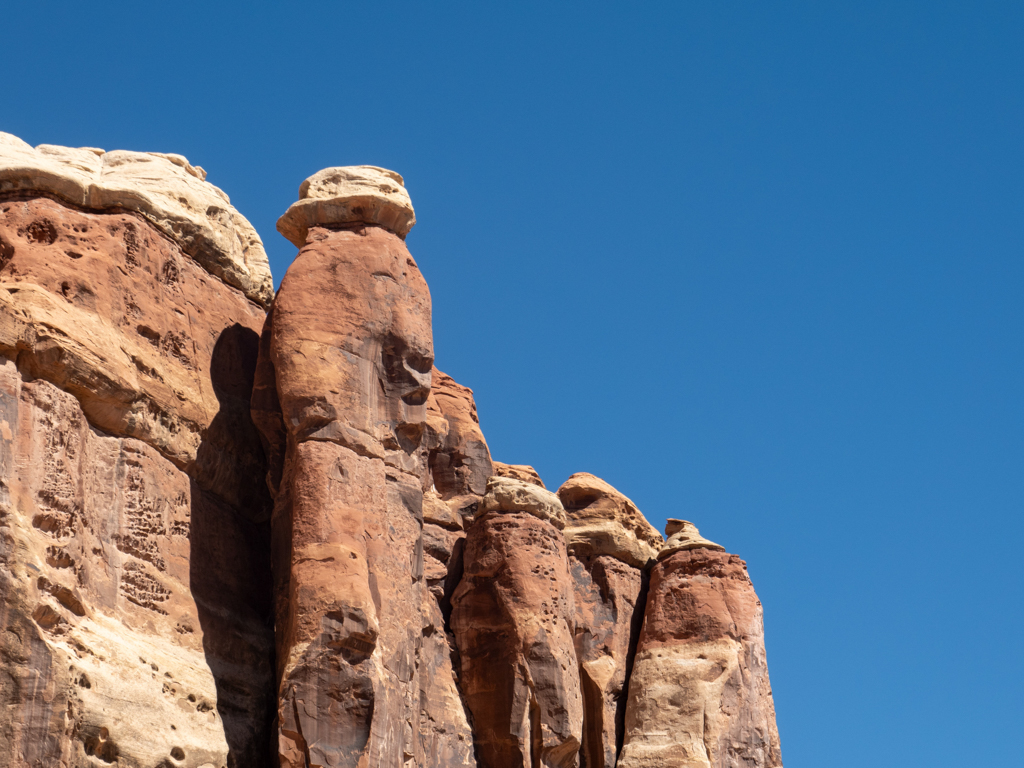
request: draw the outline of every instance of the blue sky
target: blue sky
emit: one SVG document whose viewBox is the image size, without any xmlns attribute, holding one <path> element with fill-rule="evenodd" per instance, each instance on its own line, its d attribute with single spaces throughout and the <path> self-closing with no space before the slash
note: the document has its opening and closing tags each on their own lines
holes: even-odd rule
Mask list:
<svg viewBox="0 0 1024 768">
<path fill-rule="evenodd" d="M 668 3 L 664 4 L 68 3 L 8 4 L 2 11 L 4 66 L 0 127 L 30 142 L 176 152 L 203 166 L 262 235 L 278 282 L 296 252 L 273 228 L 305 177 L 330 165 L 376 164 L 404 174 L 420 221 L 407 240 L 433 291 L 437 366 L 476 391 L 484 432 L 497 459 L 534 464 L 551 488 L 577 470 L 596 473 L 633 498 L 655 525 L 680 516 L 746 559 L 766 612 L 768 654 L 786 767 L 1018 765 L 1024 682 L 1022 596 L 1024 245 L 1024 5 L 1005 3 Z"/>
</svg>

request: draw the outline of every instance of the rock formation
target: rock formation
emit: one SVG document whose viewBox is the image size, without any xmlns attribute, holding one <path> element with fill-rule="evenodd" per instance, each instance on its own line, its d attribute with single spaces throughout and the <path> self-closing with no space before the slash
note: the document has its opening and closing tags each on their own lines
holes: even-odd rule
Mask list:
<svg viewBox="0 0 1024 768">
<path fill-rule="evenodd" d="M 273 298 L 271 274 L 261 240 L 248 221 L 231 206 L 228 195 L 207 181 L 204 169 L 192 166 L 182 155 L 123 151 L 106 152 L 92 148 L 75 149 L 51 145 L 31 146 L 10 134 L 0 134 L 0 193 L 4 196 L 52 197 L 83 211 L 123 211 L 137 214 L 161 234 L 176 243 L 180 250 L 210 273 L 266 308 Z"/>
<path fill-rule="evenodd" d="M 583 706 L 574 643 L 575 607 L 564 534 L 565 512 L 555 494 L 523 481 L 495 476 L 488 481 L 487 491 L 467 535 L 464 574 L 453 598 L 452 624 L 461 654 L 461 685 L 473 717 L 480 768 L 510 768 L 526 767 L 565 768 L 576 765 L 582 736 Z"/>
<path fill-rule="evenodd" d="M 524 465 L 507 464 L 499 462 L 493 462 L 493 471 L 496 476 L 515 479 L 545 488 L 545 485 L 537 472 L 532 466 Z"/>
<path fill-rule="evenodd" d="M 475 442 L 461 412 L 447 420 L 443 407 L 452 399 L 437 391 L 439 415 L 427 424 L 433 357 L 429 290 L 393 222 L 414 220 L 407 195 L 388 194 L 409 206 L 403 218 L 387 206 L 349 204 L 343 196 L 354 178 L 379 181 L 382 171 L 368 168 L 321 172 L 302 185 L 301 199 L 280 219 L 281 232 L 293 233 L 293 222 L 301 220 L 304 244 L 280 286 L 262 344 L 254 412 L 274 462 L 269 477 L 275 500 L 272 524 L 277 639 L 279 759 L 284 766 L 472 765 L 473 741 L 456 687 L 440 606 L 424 575 L 424 494 L 440 482 L 446 493 L 469 489 L 474 473 L 488 474 L 486 465 L 451 472 L 458 446 Z M 446 522 L 447 516 L 434 510 L 444 501 L 434 491 L 426 502 L 433 522 Z M 434 481 L 429 467 L 432 448 L 445 469 Z M 474 447 L 466 455 L 489 462 L 486 452 Z M 400 187 L 400 176 L 384 174 Z"/>
<path fill-rule="evenodd" d="M 552 494 L 532 466 L 492 462 L 471 390 L 434 368 L 430 291 L 404 241 L 416 219 L 401 175 L 371 166 L 326 169 L 307 179 L 277 229 L 300 249 L 275 297 L 266 257 L 256 232 L 198 167 L 179 155 L 31 146 L 0 133 L 0 768 L 261 768 L 448 768 L 772 767 L 782 765 L 764 651 L 761 609 L 742 562 L 683 521 L 670 520 L 665 541 L 627 497 L 594 475 L 576 473 Z"/>
<path fill-rule="evenodd" d="M 618 764 L 622 768 L 724 768 L 729 767 L 774 768 L 782 765 L 764 646 L 762 607 L 755 594 L 743 561 L 721 547 L 702 538 L 695 527 L 686 521 L 670 520 L 666 532 L 670 537 L 653 567 L 643 626 L 630 679 L 625 741 Z"/>
<path fill-rule="evenodd" d="M 558 495 L 568 515 L 565 531 L 577 608 L 575 642 L 585 707 L 583 755 L 587 768 L 607 768 L 614 766 L 623 739 L 627 680 L 643 614 L 643 598 L 646 587 L 645 569 L 656 556 L 663 539 L 628 498 L 600 479 L 587 473 L 576 473 L 559 488 Z"/>
<path fill-rule="evenodd" d="M 425 492 L 423 511 L 424 574 L 428 585 L 439 601 L 445 621 L 449 619 L 451 611 L 451 598 L 463 572 L 464 527 L 475 515 L 493 469 L 489 451 L 481 431 L 472 390 L 459 384 L 435 368 L 432 372 L 432 391 L 427 401 L 430 480 L 433 486 Z M 454 639 L 449 632 L 448 643 L 454 648 Z"/>
<path fill-rule="evenodd" d="M 269 608 L 269 497 L 251 478 L 266 467 L 247 409 L 270 275 L 258 236 L 222 195 L 181 157 L 43 147 L 35 149 L 0 133 L 0 597 L 0 765 L 265 765 L 273 709 L 271 696 L 273 632 Z"/>
</svg>

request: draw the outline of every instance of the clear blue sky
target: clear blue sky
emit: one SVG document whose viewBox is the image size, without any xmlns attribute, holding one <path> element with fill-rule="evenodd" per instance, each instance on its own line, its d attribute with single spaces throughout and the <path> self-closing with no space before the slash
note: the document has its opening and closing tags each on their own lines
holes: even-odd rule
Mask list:
<svg viewBox="0 0 1024 768">
<path fill-rule="evenodd" d="M 433 290 L 437 365 L 476 391 L 483 426 L 496 459 L 535 464 L 550 488 L 581 469 L 599 474 L 633 498 L 656 526 L 680 516 L 746 559 L 766 610 L 767 646 L 786 767 L 1021 766 L 1024 455 L 1024 259 L 1024 5 L 974 2 L 803 3 L 408 3 L 32 3 L 5 3 L 0 128 L 37 143 L 179 152 L 203 167 L 263 235 L 278 282 L 296 252 L 273 228 L 303 179 L 324 166 L 378 164 L 404 173 L 420 221 L 407 240 Z"/>
</svg>

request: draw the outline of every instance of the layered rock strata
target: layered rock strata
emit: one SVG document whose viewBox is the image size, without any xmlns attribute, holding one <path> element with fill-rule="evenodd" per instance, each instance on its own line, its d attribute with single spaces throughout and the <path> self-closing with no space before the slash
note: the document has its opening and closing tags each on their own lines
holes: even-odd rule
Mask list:
<svg viewBox="0 0 1024 768">
<path fill-rule="evenodd" d="M 277 230 L 296 246 L 302 248 L 307 241 L 309 229 L 317 226 L 356 225 L 363 224 L 382 227 L 403 239 L 415 223 L 415 214 L 402 177 L 393 171 L 373 166 L 349 166 L 324 169 L 305 180 L 299 187 L 299 198 L 278 221 Z"/>
<path fill-rule="evenodd" d="M 662 538 L 629 499 L 606 482 L 588 473 L 576 473 L 557 490 L 567 516 L 565 529 L 576 607 L 575 647 L 578 660 L 584 704 L 584 734 L 581 752 L 585 768 L 613 768 L 623 741 L 627 681 L 643 615 L 646 586 L 646 568 L 656 557 Z"/>
<path fill-rule="evenodd" d="M 182 157 L 31 147 L 0 134 L 0 596 L 0 766 L 102 765 L 141 766 L 266 765 L 270 731 L 273 636 L 269 598 L 269 497 L 252 479 L 266 470 L 248 411 L 265 292 L 230 275 L 270 276 L 253 228 Z"/>
<path fill-rule="evenodd" d="M 494 476 L 488 482 L 487 491 L 467 535 L 464 576 L 453 597 L 452 625 L 461 655 L 460 683 L 472 715 L 479 763 L 484 768 L 564 768 L 577 765 L 583 725 L 583 704 L 573 639 L 576 611 L 564 535 L 565 513 L 556 495 L 527 482 Z"/>
<path fill-rule="evenodd" d="M 179 468 L 208 477 L 208 486 L 217 482 L 212 475 L 232 473 L 232 487 L 248 485 L 255 467 L 264 461 L 256 440 L 236 441 L 225 435 L 215 436 L 216 452 L 230 457 L 214 457 L 210 433 L 246 429 L 254 436 L 246 409 L 237 407 L 247 395 L 228 379 L 251 371 L 265 311 L 239 290 L 221 281 L 183 251 L 182 247 L 137 213 L 82 211 L 22 186 L 15 197 L 0 198 L 0 354 L 16 360 L 25 374 L 47 380 L 76 397 L 92 425 L 104 431 L 134 437 L 152 445 Z M 218 352 L 218 345 L 236 347 L 250 360 L 235 361 Z M 178 169 L 172 162 L 159 160 L 166 169 Z"/>
<path fill-rule="evenodd" d="M 424 493 L 435 485 L 428 468 L 431 449 L 443 451 L 456 427 L 443 418 L 427 424 L 433 356 L 429 292 L 417 265 L 387 218 L 377 221 L 370 207 L 354 222 L 346 205 L 307 206 L 299 201 L 306 232 L 303 246 L 282 282 L 264 332 L 253 404 L 254 414 L 274 463 L 267 478 L 275 497 L 272 525 L 278 672 L 278 758 L 282 766 L 440 766 L 473 764 L 472 735 L 458 694 L 438 600 L 429 591 L 424 572 L 424 508 L 437 520 L 440 496 Z M 302 190 L 316 190 L 322 177 L 347 178 L 345 168 L 311 178 Z M 296 214 L 294 205 L 279 226 L 286 233 Z"/>
<path fill-rule="evenodd" d="M 691 522 L 672 520 L 667 531 L 671 535 L 652 570 L 643 626 L 631 674 L 625 724 L 625 740 L 618 765 L 622 768 L 730 768 L 737 766 L 772 768 L 782 765 L 765 652 L 762 607 L 753 590 L 744 561 L 701 537 Z"/>
</svg>

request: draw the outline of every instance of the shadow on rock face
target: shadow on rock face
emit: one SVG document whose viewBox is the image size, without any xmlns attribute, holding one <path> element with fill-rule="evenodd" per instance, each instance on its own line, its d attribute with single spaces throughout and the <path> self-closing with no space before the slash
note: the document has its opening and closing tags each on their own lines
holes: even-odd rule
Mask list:
<svg viewBox="0 0 1024 768">
<path fill-rule="evenodd" d="M 262 768 L 271 765 L 271 736 L 276 705 L 269 514 L 271 503 L 265 483 L 266 462 L 260 440 L 248 411 L 258 350 L 258 334 L 236 324 L 224 330 L 214 348 L 210 368 L 212 381 L 220 406 L 198 450 L 195 477 L 191 487 L 190 558 L 190 582 L 202 629 L 204 653 L 217 685 L 217 716 L 222 721 L 229 750 L 229 766 Z"/>
<path fill-rule="evenodd" d="M 222 332 L 214 347 L 210 364 L 211 381 L 220 408 L 206 431 L 197 452 L 194 476 L 200 487 L 229 503 L 245 517 L 258 524 L 269 521 L 272 502 L 264 480 L 267 464 L 260 436 L 251 418 L 250 405 L 259 348 L 259 335 L 250 329 L 236 323 Z"/>
</svg>

